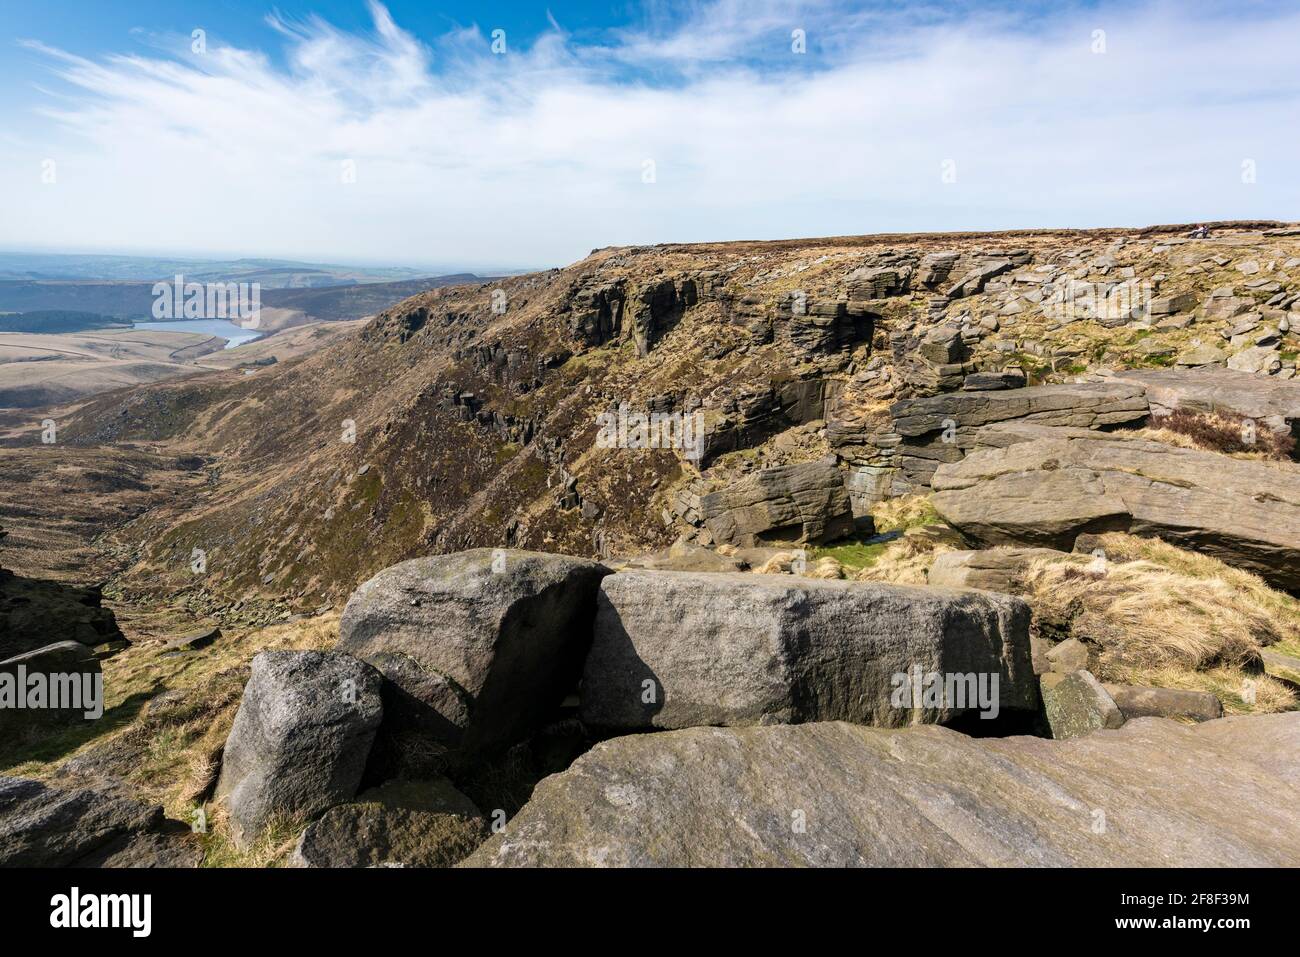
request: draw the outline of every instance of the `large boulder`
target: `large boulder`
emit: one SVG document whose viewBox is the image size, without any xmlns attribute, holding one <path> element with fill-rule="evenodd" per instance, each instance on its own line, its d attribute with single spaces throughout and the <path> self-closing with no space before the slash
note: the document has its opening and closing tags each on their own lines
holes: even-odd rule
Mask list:
<svg viewBox="0 0 1300 957">
<path fill-rule="evenodd" d="M 401 756 L 392 753 L 422 746 L 431 758 L 422 773 L 437 771 L 465 757 L 518 742 L 543 724 L 577 684 L 590 640 L 598 584 L 610 571 L 598 563 L 564 556 L 508 549 L 482 549 L 411 560 L 384 570 L 358 588 L 346 606 L 340 624 L 340 649 L 375 664 L 393 687 L 385 694 L 398 705 L 384 727 L 379 747 L 401 764 Z M 411 774 L 414 769 L 402 766 L 386 769 Z M 400 748 L 385 739 L 400 738 Z"/>
<path fill-rule="evenodd" d="M 111 788 L 92 786 L 51 787 L 41 782 L 11 777 L 0 777 L 0 867 L 54 867 L 100 863 L 87 859 L 134 837 L 158 831 L 164 822 L 163 809 L 157 805 L 148 805 L 122 796 Z"/>
<path fill-rule="evenodd" d="M 249 680 L 224 749 L 217 799 L 226 801 L 235 840 L 244 845 L 275 819 L 306 818 L 355 796 L 382 713 L 380 672 L 351 656 L 340 652 L 298 651 L 267 651 L 254 657 Z"/>
<path fill-rule="evenodd" d="M 767 575 L 629 571 L 606 578 L 601 585 L 592 649 L 586 663 L 580 697 L 582 720 L 595 727 L 632 729 L 842 720 L 890 726 L 946 720 L 965 711 L 981 710 L 977 695 L 955 689 L 948 699 L 915 701 L 910 689 L 924 680 L 903 675 L 971 676 L 986 692 L 984 699 L 998 708 L 1035 708 L 1037 701 L 1028 643 L 1029 608 L 1020 599 L 980 592 Z"/>
<path fill-rule="evenodd" d="M 854 531 L 853 513 L 843 474 L 836 466 L 834 455 L 816 461 L 764 469 L 742 478 L 725 488 L 700 497 L 700 514 L 715 543 L 750 547 L 779 542 L 796 544 L 825 542 L 846 536 Z"/>
<path fill-rule="evenodd" d="M 906 481 L 916 485 L 928 485 L 937 466 L 958 461 L 979 444 L 979 430 L 994 423 L 1015 422 L 1044 427 L 1088 429 L 1097 430 L 1138 423 L 1147 417 L 1149 409 L 1142 385 L 1122 382 L 1054 384 L 999 391 L 963 391 L 898 401 L 891 408 L 895 432 L 903 439 L 899 450 L 899 466 Z"/>
<path fill-rule="evenodd" d="M 360 794 L 355 802 L 334 806 L 305 828 L 294 853 L 293 864 L 304 867 L 357 867 L 380 866 L 447 867 L 460 862 L 484 841 L 489 829 L 475 804 L 444 778 L 425 781 L 395 781 Z"/>
<path fill-rule="evenodd" d="M 566 771 L 540 782 L 527 806 L 465 862 L 467 866 L 1131 866 L 1300 866 L 1300 713 L 1230 718 L 1191 726 L 1149 717 L 1067 742 L 1030 737 L 972 738 L 938 726 L 885 730 L 840 723 L 744 728 L 705 728 L 621 737 L 599 744 Z"/>
<path fill-rule="evenodd" d="M 1098 435 L 1092 438 L 1047 438 L 974 452 L 958 463 L 941 466 L 935 473 L 933 504 L 941 516 L 971 538 L 988 545 L 1025 545 L 1070 550 L 1081 533 L 1120 531 L 1161 538 L 1177 545 L 1200 551 L 1256 573 L 1275 586 L 1291 591 L 1300 590 L 1300 465 L 1245 460 L 1150 441 Z"/>
</svg>

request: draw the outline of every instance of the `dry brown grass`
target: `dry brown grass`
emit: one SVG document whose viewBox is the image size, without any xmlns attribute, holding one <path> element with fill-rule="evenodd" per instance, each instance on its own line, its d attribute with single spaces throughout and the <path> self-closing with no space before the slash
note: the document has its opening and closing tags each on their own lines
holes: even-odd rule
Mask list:
<svg viewBox="0 0 1300 957">
<path fill-rule="evenodd" d="M 1297 707 L 1297 696 L 1286 685 L 1261 673 L 1260 650 L 1266 647 L 1290 648 L 1300 641 L 1300 602 L 1273 590 L 1256 577 L 1212 559 L 1160 542 L 1114 533 L 1101 538 L 1108 559 L 1101 570 L 1093 571 L 1050 559 L 1036 561 L 1024 575 L 1025 597 L 1033 604 L 1036 626 L 1046 637 L 1076 637 L 1097 648 L 1098 674 L 1103 680 L 1212 691 L 1235 713 L 1287 710 Z M 1246 700 L 1245 687 L 1254 688 L 1254 705 Z"/>
<path fill-rule="evenodd" d="M 855 579 L 861 581 L 874 581 L 896 584 L 923 585 L 927 583 L 929 569 L 938 555 L 959 549 L 955 543 L 924 535 L 906 535 L 888 544 L 875 562 L 857 573 Z"/>
<path fill-rule="evenodd" d="M 931 501 L 930 495 L 927 491 L 881 500 L 870 509 L 878 533 L 903 530 L 920 525 L 939 524 L 943 521 L 935 510 Z"/>
</svg>

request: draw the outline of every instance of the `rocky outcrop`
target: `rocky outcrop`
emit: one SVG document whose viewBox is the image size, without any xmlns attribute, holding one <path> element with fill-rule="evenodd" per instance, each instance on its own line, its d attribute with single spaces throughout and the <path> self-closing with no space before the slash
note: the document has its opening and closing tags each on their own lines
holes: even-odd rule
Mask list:
<svg viewBox="0 0 1300 957">
<path fill-rule="evenodd" d="M 302 832 L 292 860 L 301 867 L 366 867 L 379 866 L 448 867 L 466 858 L 487 836 L 487 826 L 477 807 L 445 778 L 426 781 L 395 781 L 358 795 L 357 801 L 332 807 Z"/>
<path fill-rule="evenodd" d="M 96 586 L 79 586 L 24 577 L 0 568 L 0 658 L 9 658 L 60 642 L 71 641 L 90 647 L 125 640 L 112 611 L 102 607 L 102 590 Z"/>
<path fill-rule="evenodd" d="M 977 740 L 936 726 L 887 731 L 837 723 L 735 729 L 708 728 L 622 737 L 598 745 L 565 772 L 542 781 L 525 808 L 466 862 L 471 866 L 1224 866 L 1296 866 L 1300 864 L 1300 713 L 1223 719 L 1189 727 L 1167 720 L 1143 719 L 1066 742 L 1024 737 Z"/>
<path fill-rule="evenodd" d="M 1106 374 L 1109 381 L 1133 384 L 1142 387 L 1150 404 L 1153 417 L 1158 419 L 1176 412 L 1211 413 L 1233 418 L 1254 420 L 1258 428 L 1284 435 L 1300 437 L 1300 381 L 1281 379 L 1214 367 L 1191 370 L 1127 370 Z"/>
<path fill-rule="evenodd" d="M 233 835 L 244 845 L 276 818 L 308 817 L 355 796 L 382 713 L 380 672 L 351 656 L 338 652 L 268 651 L 254 657 L 250 677 L 225 746 L 216 796 L 227 804 Z"/>
<path fill-rule="evenodd" d="M 947 720 L 966 711 L 1035 708 L 1036 698 L 1028 641 L 1029 609 L 1020 599 L 976 592 L 765 575 L 627 571 L 606 578 L 601 585 L 593 644 L 585 666 L 580 696 L 582 719 L 592 726 L 633 729 L 843 720 L 887 726 Z M 921 700 L 899 690 L 903 678 L 917 669 L 924 675 L 962 675 L 980 683 L 940 700 Z"/>
<path fill-rule="evenodd" d="M 1079 383 L 990 391 L 964 391 L 896 402 L 891 409 L 894 431 L 900 435 L 899 464 L 903 479 L 916 486 L 927 486 L 938 465 L 960 461 L 978 442 L 979 429 L 992 424 L 1012 421 L 1040 426 L 1097 429 L 1107 429 L 1140 422 L 1149 414 L 1143 386 L 1125 383 Z"/>
<path fill-rule="evenodd" d="M 739 479 L 723 489 L 698 496 L 698 502 L 687 502 L 683 515 L 689 523 L 693 518 L 707 528 L 709 541 L 702 544 L 731 544 L 749 547 L 770 543 L 814 544 L 842 537 L 853 531 L 853 513 L 842 472 L 836 467 L 834 457 L 829 456 L 817 461 L 764 469 Z"/>
<path fill-rule="evenodd" d="M 958 463 L 941 466 L 934 475 L 934 507 L 949 522 L 971 538 L 989 545 L 1029 545 L 1069 550 L 1082 532 L 1119 531 L 1154 537 L 1197 550 L 1254 572 L 1281 589 L 1300 591 L 1300 466 L 1244 460 L 1152 442 L 1101 435 L 1089 438 L 1042 439 L 976 451 Z"/>
<path fill-rule="evenodd" d="M 461 757 L 518 742 L 542 724 L 577 683 L 590 640 L 597 585 L 609 569 L 593 562 L 557 555 L 505 549 L 480 549 L 454 554 L 415 559 L 390 567 L 360 586 L 349 600 L 340 623 L 340 649 L 371 662 L 383 672 L 404 706 L 390 714 L 376 748 L 397 752 L 421 745 L 425 751 L 441 753 L 444 767 Z M 393 734 L 402 740 L 385 742 Z"/>
</svg>

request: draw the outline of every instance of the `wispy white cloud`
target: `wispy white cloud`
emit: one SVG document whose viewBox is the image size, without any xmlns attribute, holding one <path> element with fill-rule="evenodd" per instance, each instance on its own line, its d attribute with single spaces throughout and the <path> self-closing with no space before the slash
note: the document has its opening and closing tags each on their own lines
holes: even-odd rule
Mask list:
<svg viewBox="0 0 1300 957">
<path fill-rule="evenodd" d="M 191 54 L 187 38 L 141 53 L 89 60 L 37 45 L 63 87 L 44 104 L 36 130 L 0 143 L 3 246 L 164 249 L 441 263 L 521 265 L 564 262 L 605 244 L 926 229 L 1137 223 L 1205 218 L 1299 216 L 1300 68 L 1292 50 L 1300 13 L 1279 11 L 1232 17 L 1163 6 L 1040 15 L 1033 25 L 987 16 L 946 17 L 926 6 L 900 17 L 829 2 L 800 5 L 726 1 L 699 6 L 689 18 L 649 16 L 641 29 L 577 41 L 559 24 L 527 46 L 510 41 L 504 57 L 491 53 L 491 37 L 474 26 L 418 40 L 374 3 L 372 31 L 346 33 L 319 19 L 267 18 L 286 46 L 283 62 L 209 38 L 207 53 Z M 791 52 L 789 32 L 806 29 L 808 53 Z M 44 159 L 56 161 L 57 183 L 39 183 Z M 1255 163 L 1256 183 L 1242 182 L 1242 162 Z M 655 182 L 643 182 L 646 161 L 654 161 Z M 1096 30 L 1104 31 L 1105 53 L 1094 52 Z M 945 160 L 957 181 L 942 181 Z"/>
</svg>

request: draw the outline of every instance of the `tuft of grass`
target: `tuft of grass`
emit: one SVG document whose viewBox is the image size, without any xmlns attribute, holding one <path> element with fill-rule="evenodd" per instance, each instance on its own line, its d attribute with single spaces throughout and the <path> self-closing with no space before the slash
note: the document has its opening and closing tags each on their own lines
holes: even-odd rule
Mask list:
<svg viewBox="0 0 1300 957">
<path fill-rule="evenodd" d="M 1034 607 L 1035 625 L 1041 633 L 1055 637 L 1073 636 L 1096 648 L 1097 672 L 1101 680 L 1210 691 L 1220 697 L 1227 710 L 1239 713 L 1291 710 L 1300 705 L 1294 692 L 1283 683 L 1260 673 L 1263 647 L 1290 648 L 1300 641 L 1300 602 L 1270 588 L 1257 577 L 1213 559 L 1161 542 L 1112 533 L 1099 537 L 1107 557 L 1104 565 L 1095 570 L 1049 558 L 1033 563 L 1023 577 L 1024 595 Z"/>
<path fill-rule="evenodd" d="M 916 526 L 944 524 L 943 520 L 936 511 L 927 492 L 907 495 L 882 500 L 874 505 L 871 510 L 877 532 L 905 531 Z"/>
<path fill-rule="evenodd" d="M 824 558 L 832 558 L 846 569 L 857 570 L 868 568 L 874 565 L 884 555 L 891 542 L 871 541 L 858 539 L 812 549 L 809 556 L 814 562 Z"/>
</svg>

